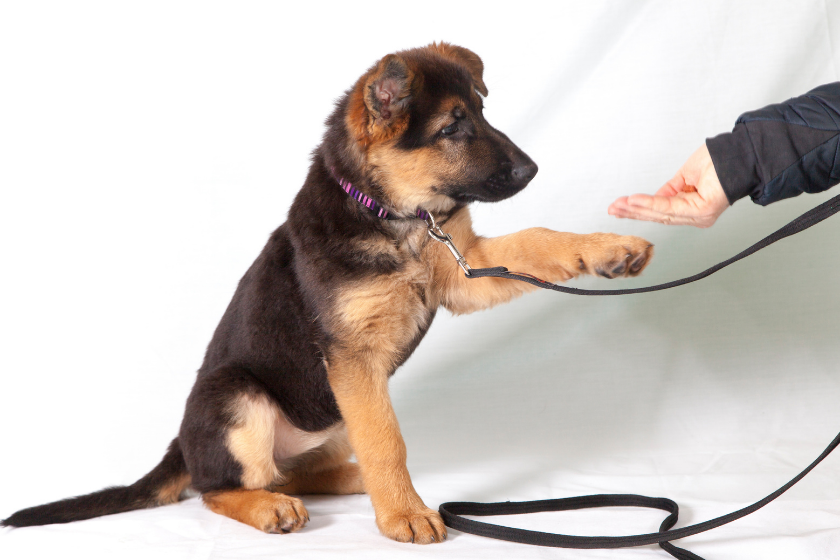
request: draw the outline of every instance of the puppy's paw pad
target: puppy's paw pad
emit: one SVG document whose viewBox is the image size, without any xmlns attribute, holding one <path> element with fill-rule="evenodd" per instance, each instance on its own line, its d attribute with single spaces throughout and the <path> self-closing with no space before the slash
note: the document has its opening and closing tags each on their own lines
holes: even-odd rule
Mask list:
<svg viewBox="0 0 840 560">
<path fill-rule="evenodd" d="M 645 250 L 639 253 L 630 263 L 628 274 L 632 276 L 638 275 L 648 264 L 653 254 L 653 245 L 649 243 Z"/>
</svg>

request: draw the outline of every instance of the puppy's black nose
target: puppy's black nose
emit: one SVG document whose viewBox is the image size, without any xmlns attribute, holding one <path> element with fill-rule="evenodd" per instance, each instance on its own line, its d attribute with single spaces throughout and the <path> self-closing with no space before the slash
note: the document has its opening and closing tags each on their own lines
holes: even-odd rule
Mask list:
<svg viewBox="0 0 840 560">
<path fill-rule="evenodd" d="M 522 163 L 515 165 L 511 171 L 511 174 L 514 180 L 518 182 L 527 184 L 538 172 L 538 166 L 534 162 L 529 160 L 528 162 Z"/>
</svg>

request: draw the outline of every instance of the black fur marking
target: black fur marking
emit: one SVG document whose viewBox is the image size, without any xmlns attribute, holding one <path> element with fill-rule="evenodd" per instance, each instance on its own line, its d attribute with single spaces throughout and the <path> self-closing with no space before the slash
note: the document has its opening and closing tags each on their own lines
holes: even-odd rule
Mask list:
<svg viewBox="0 0 840 560">
<path fill-rule="evenodd" d="M 408 127 L 395 146 L 399 149 L 408 151 L 425 146 L 436 140 L 437 134 L 430 135 L 426 128 L 429 119 L 436 115 L 442 101 L 450 97 L 459 97 L 464 100 L 473 100 L 473 81 L 468 72 L 462 67 L 441 58 L 434 66 L 429 66 L 423 73 L 423 94 L 414 97 L 410 110 L 410 118 Z M 480 113 L 480 107 L 477 103 L 473 103 L 473 110 Z"/>
</svg>

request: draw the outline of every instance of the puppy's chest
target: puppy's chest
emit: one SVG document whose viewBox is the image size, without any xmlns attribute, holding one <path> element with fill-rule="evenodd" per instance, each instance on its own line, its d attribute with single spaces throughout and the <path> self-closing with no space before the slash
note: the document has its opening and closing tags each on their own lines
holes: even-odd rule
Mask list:
<svg viewBox="0 0 840 560">
<path fill-rule="evenodd" d="M 425 242 L 425 229 L 416 234 L 403 239 L 398 243 L 382 239 L 374 243 L 369 242 L 364 250 L 387 254 L 397 264 L 392 271 L 384 272 L 374 271 L 339 288 L 335 309 L 335 332 L 346 341 L 351 341 L 354 346 L 375 346 L 384 352 L 399 353 L 427 329 L 439 304 L 435 300 L 432 282 L 433 271 L 430 259 L 424 258 Z"/>
</svg>

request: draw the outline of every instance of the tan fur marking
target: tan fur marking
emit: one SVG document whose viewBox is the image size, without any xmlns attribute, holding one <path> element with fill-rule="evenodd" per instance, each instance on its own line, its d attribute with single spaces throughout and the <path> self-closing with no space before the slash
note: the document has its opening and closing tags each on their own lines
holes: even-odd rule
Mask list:
<svg viewBox="0 0 840 560">
<path fill-rule="evenodd" d="M 363 351 L 378 371 L 389 373 L 401 352 L 418 333 L 424 321 L 429 319 L 429 309 L 417 296 L 416 290 L 426 290 L 430 275 L 425 266 L 418 262 L 407 262 L 402 272 L 352 286 L 339 293 L 336 329 L 342 333 L 342 341 L 347 347 Z"/>
<path fill-rule="evenodd" d="M 203 501 L 211 511 L 223 515 L 251 526 L 268 533 L 284 533 L 296 531 L 303 527 L 308 519 L 308 513 L 300 500 L 293 497 L 260 489 L 240 490 L 224 491 L 207 493 L 202 496 Z"/>
<path fill-rule="evenodd" d="M 356 83 L 353 88 L 348 100 L 348 109 L 345 118 L 345 122 L 348 130 L 359 145 L 363 150 L 370 143 L 367 136 L 369 117 L 367 108 L 364 102 L 364 87 L 367 79 L 367 75 L 363 75 Z"/>
<path fill-rule="evenodd" d="M 166 505 L 175 503 L 179 501 L 182 494 L 189 486 L 191 483 L 191 478 L 189 474 L 183 474 L 158 489 L 157 496 L 157 503 L 160 505 Z"/>
<path fill-rule="evenodd" d="M 241 482 L 244 488 L 252 489 L 265 487 L 279 477 L 273 454 L 276 426 L 279 421 L 279 409 L 263 395 L 254 396 L 242 394 L 236 399 L 232 408 L 234 427 L 229 430 L 227 436 L 227 447 L 236 460 L 241 464 L 243 472 Z"/>
<path fill-rule="evenodd" d="M 386 189 L 391 207 L 401 212 L 410 214 L 420 207 L 432 212 L 446 212 L 454 208 L 455 202 L 447 196 L 435 192 L 434 187 L 444 183 L 442 178 L 459 170 L 457 163 L 447 159 L 445 153 L 433 146 L 408 151 L 396 149 L 393 140 L 371 146 L 368 152 L 368 161 L 372 168 L 371 175 Z"/>
<path fill-rule="evenodd" d="M 294 464 L 294 459 L 310 451 L 343 434 L 344 428 L 341 423 L 320 432 L 307 432 L 292 425 L 279 408 L 263 395 L 256 396 L 240 395 L 233 403 L 234 427 L 229 430 L 227 440 L 227 447 L 236 460 L 242 465 L 243 471 L 241 482 L 244 488 L 263 488 L 284 478 L 277 464 L 291 460 Z"/>
</svg>

